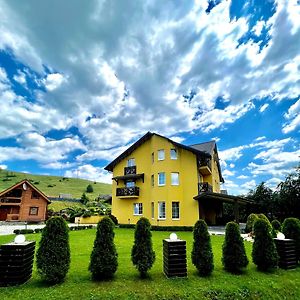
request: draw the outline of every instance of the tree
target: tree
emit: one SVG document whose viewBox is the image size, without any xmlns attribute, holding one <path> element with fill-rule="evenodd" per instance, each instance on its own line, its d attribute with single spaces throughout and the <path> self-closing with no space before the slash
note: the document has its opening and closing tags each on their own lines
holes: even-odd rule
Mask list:
<svg viewBox="0 0 300 300">
<path fill-rule="evenodd" d="M 64 219 L 60 216 L 56 216 L 49 219 L 46 223 L 46 225 L 42 232 L 42 236 L 39 245 L 36 256 L 37 269 L 42 279 L 52 284 L 55 284 L 63 281 L 69 269 L 70 263 L 70 256 L 69 237 L 68 233 L 69 229 Z"/>
<path fill-rule="evenodd" d="M 135 235 L 134 244 L 132 248 L 131 257 L 133 263 L 139 271 L 142 278 L 145 278 L 149 269 L 151 268 L 155 260 L 155 253 L 152 247 L 152 242 L 151 225 L 148 219 L 142 217 L 137 223 L 135 229 Z"/>
<path fill-rule="evenodd" d="M 80 200 L 82 204 L 83 203 L 85 205 L 89 202 L 89 198 L 87 197 L 86 193 L 83 193 Z"/>
<path fill-rule="evenodd" d="M 270 232 L 268 223 L 262 219 L 258 219 L 254 224 L 254 234 L 255 236 L 252 251 L 252 257 L 254 264 L 256 264 L 258 269 L 262 271 L 267 271 L 271 269 L 276 267 L 278 263 L 278 256 L 274 241 Z"/>
<path fill-rule="evenodd" d="M 86 189 L 86 192 L 89 193 L 93 193 L 93 186 L 90 184 L 89 184 Z"/>
<path fill-rule="evenodd" d="M 91 255 L 89 270 L 92 274 L 92 280 L 103 280 L 107 279 L 112 278 L 117 269 L 118 265 L 117 257 L 118 256 L 114 242 L 114 224 L 109 217 L 105 217 L 98 223 L 96 237 L 94 242 L 94 246 Z"/>
<path fill-rule="evenodd" d="M 286 238 L 295 240 L 296 247 L 297 259 L 299 262 L 300 258 L 300 221 L 296 218 L 289 218 L 285 219 L 282 225 L 282 231 Z"/>
<path fill-rule="evenodd" d="M 192 254 L 192 262 L 196 267 L 198 271 L 200 276 L 207 276 L 211 274 L 214 268 L 213 259 L 213 255 L 211 243 L 210 236 L 208 232 L 207 225 L 204 220 L 200 219 L 195 223 L 193 234 L 194 238 Z"/>
<path fill-rule="evenodd" d="M 248 216 L 245 229 L 246 234 L 247 233 L 249 233 L 253 231 L 253 226 L 256 220 L 258 220 L 258 218 L 257 214 L 252 213 Z"/>
<path fill-rule="evenodd" d="M 223 250 L 222 261 L 224 268 L 228 271 L 232 273 L 240 273 L 244 267 L 245 269 L 249 262 L 246 255 L 244 243 L 240 233 L 239 225 L 234 222 L 230 222 L 226 224 L 225 234 L 225 238 L 222 249 Z"/>
</svg>

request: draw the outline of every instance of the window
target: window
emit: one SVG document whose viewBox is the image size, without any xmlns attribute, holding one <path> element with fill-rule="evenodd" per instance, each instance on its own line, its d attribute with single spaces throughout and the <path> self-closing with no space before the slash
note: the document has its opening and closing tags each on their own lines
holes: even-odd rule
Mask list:
<svg viewBox="0 0 300 300">
<path fill-rule="evenodd" d="M 163 171 L 162 173 L 158 173 L 158 186 L 164 186 L 166 181 L 165 178 L 165 174 Z"/>
<path fill-rule="evenodd" d="M 153 151 L 151 155 L 152 165 L 154 162 L 154 152 Z"/>
<path fill-rule="evenodd" d="M 179 185 L 179 173 L 171 173 L 171 185 Z"/>
<path fill-rule="evenodd" d="M 154 184 L 154 175 L 152 173 L 151 178 L 151 185 L 153 188 Z"/>
<path fill-rule="evenodd" d="M 151 218 L 154 219 L 154 202 L 151 202 Z"/>
<path fill-rule="evenodd" d="M 142 215 L 143 213 L 143 207 L 142 203 L 134 203 L 133 205 L 134 211 L 134 215 Z"/>
<path fill-rule="evenodd" d="M 158 150 L 158 160 L 164 160 L 165 158 L 165 151 L 163 150 Z"/>
<path fill-rule="evenodd" d="M 166 209 L 165 202 L 158 202 L 158 219 L 165 219 L 166 217 Z"/>
<path fill-rule="evenodd" d="M 29 215 L 38 215 L 38 209 L 40 208 L 36 207 L 30 207 Z"/>
<path fill-rule="evenodd" d="M 179 202 L 172 202 L 172 219 L 179 219 L 180 216 L 179 211 Z"/>
<path fill-rule="evenodd" d="M 135 166 L 135 159 L 134 158 L 130 158 L 129 160 L 128 158 L 127 165 L 129 167 Z"/>
<path fill-rule="evenodd" d="M 176 160 L 177 158 L 177 150 L 175 149 L 171 149 L 170 152 L 170 157 L 172 160 Z"/>
<path fill-rule="evenodd" d="M 135 186 L 135 182 L 133 181 L 126 181 L 126 186 L 127 188 L 134 187 Z"/>
<path fill-rule="evenodd" d="M 37 191 L 32 191 L 31 198 L 32 199 L 39 199 L 39 193 L 35 192 Z"/>
</svg>

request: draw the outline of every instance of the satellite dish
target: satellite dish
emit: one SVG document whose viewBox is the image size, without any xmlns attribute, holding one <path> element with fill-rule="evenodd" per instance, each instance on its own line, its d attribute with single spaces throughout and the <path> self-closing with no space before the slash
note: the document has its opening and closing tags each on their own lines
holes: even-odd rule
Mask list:
<svg viewBox="0 0 300 300">
<path fill-rule="evenodd" d="M 23 183 L 23 190 L 25 190 L 26 192 L 27 188 L 27 184 L 25 183 Z"/>
</svg>

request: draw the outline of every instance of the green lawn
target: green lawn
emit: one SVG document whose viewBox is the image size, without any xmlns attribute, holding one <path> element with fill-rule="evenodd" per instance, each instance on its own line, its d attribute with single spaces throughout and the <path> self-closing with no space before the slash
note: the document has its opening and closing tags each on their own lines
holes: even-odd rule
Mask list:
<svg viewBox="0 0 300 300">
<path fill-rule="evenodd" d="M 32 180 L 32 183 L 39 189 L 48 196 L 57 197 L 61 193 L 67 194 L 71 194 L 73 198 L 80 198 L 83 192 L 85 192 L 87 185 L 90 184 L 93 186 L 94 193 L 87 193 L 87 196 L 92 200 L 100 194 L 111 194 L 111 185 L 107 184 L 80 179 L 74 178 L 66 178 L 58 176 L 35 175 L 31 174 L 17 172 L 13 172 L 0 169 L 0 191 L 5 189 L 24 179 Z M 13 177 L 6 177 L 9 176 L 13 175 Z"/>
<path fill-rule="evenodd" d="M 162 272 L 162 240 L 170 235 L 166 232 L 153 232 L 153 242 L 156 253 L 156 261 L 150 272 L 150 278 L 142 280 L 138 277 L 138 273 L 132 265 L 130 257 L 134 231 L 130 229 L 115 229 L 116 236 L 115 240 L 119 257 L 119 266 L 114 280 L 103 282 L 91 282 L 88 270 L 89 259 L 95 235 L 95 228 L 90 230 L 70 232 L 71 254 L 71 267 L 65 282 L 59 285 L 49 287 L 40 281 L 35 269 L 31 281 L 19 287 L 0 288 L 0 299 L 116 299 L 249 299 L 300 299 L 300 268 L 288 271 L 279 269 L 270 274 L 258 272 L 251 262 L 244 275 L 232 275 L 227 273 L 222 269 L 221 260 L 221 249 L 224 237 L 220 236 L 212 236 L 215 265 L 215 269 L 212 276 L 208 278 L 202 278 L 198 277 L 194 267 L 191 263 L 190 256 L 192 244 L 192 232 L 179 232 L 178 237 L 187 240 L 188 274 L 188 279 L 167 279 Z M 11 241 L 14 236 L 0 236 L 0 244 Z M 245 243 L 249 259 L 251 256 L 251 243 Z M 27 239 L 39 240 L 40 235 L 28 235 Z"/>
</svg>

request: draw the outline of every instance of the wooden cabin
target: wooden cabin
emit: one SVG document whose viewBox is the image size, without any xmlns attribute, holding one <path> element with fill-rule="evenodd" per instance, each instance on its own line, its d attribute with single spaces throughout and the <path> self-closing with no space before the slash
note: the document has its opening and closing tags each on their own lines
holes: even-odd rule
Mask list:
<svg viewBox="0 0 300 300">
<path fill-rule="evenodd" d="M 45 221 L 47 212 L 47 207 L 50 202 L 46 195 L 39 190 L 31 183 L 27 180 L 22 180 L 22 181 L 1 192 L 0 193 L 0 221 L 27 221 L 36 222 Z"/>
</svg>

